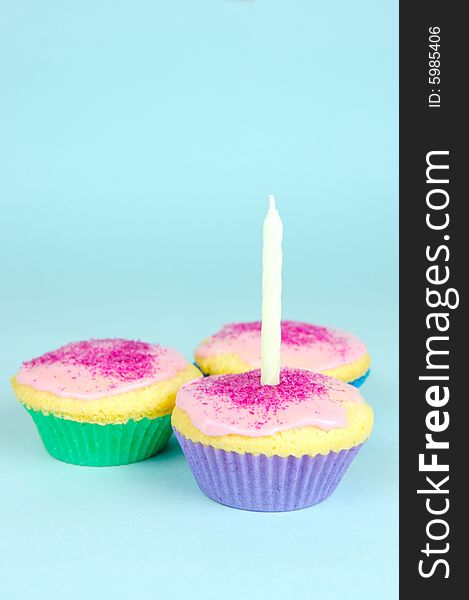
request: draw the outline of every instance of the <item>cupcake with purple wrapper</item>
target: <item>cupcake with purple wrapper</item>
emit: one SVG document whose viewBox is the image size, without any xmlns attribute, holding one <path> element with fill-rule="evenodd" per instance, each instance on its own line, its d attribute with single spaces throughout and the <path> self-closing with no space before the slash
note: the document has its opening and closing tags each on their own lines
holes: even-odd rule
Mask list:
<svg viewBox="0 0 469 600">
<path fill-rule="evenodd" d="M 172 418 L 173 428 L 200 488 L 210 499 L 235 508 L 264 512 L 297 510 L 319 503 L 333 492 L 353 459 L 369 436 L 373 426 L 373 412 L 355 387 L 326 375 L 299 368 L 281 367 L 282 338 L 281 313 L 282 223 L 272 197 L 264 226 L 262 323 L 256 333 L 261 369 L 213 376 L 186 384 L 178 392 Z"/>
<path fill-rule="evenodd" d="M 211 499 L 232 507 L 256 511 L 289 511 L 304 508 L 318 503 L 325 499 L 334 491 L 351 462 L 371 433 L 373 422 L 373 413 L 356 388 L 336 379 L 302 370 L 285 368 L 281 370 L 279 385 L 261 385 L 261 371 L 209 377 L 192 382 L 182 387 L 178 393 L 172 417 L 173 428 L 200 488 Z"/>
</svg>

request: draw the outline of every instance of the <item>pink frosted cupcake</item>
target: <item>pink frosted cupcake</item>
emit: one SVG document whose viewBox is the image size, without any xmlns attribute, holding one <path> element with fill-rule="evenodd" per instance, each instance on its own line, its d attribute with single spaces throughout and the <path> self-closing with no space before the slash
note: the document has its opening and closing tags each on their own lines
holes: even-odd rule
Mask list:
<svg viewBox="0 0 469 600">
<path fill-rule="evenodd" d="M 363 383 L 369 373 L 370 357 L 364 343 L 352 334 L 341 330 L 295 321 L 282 321 L 281 365 L 284 367 L 297 368 L 328 375 L 349 383 L 358 387 Z M 195 361 L 205 374 L 211 375 L 240 373 L 260 368 L 261 360 L 261 322 L 256 322 L 227 324 L 217 333 L 204 340 L 195 350 Z"/>
<path fill-rule="evenodd" d="M 355 387 L 323 375 L 297 369 L 283 368 L 280 373 L 280 382 L 277 386 L 261 385 L 260 370 L 242 373 L 208 377 L 184 385 L 178 392 L 172 418 L 173 428 L 200 488 L 210 499 L 235 508 L 259 511 L 287 511 L 308 507 L 322 501 L 332 494 L 349 465 L 371 433 L 374 413 Z"/>
<path fill-rule="evenodd" d="M 120 339 L 92 340 L 72 343 L 24 363 L 11 382 L 18 398 L 32 417 L 48 452 L 57 459 L 76 464 L 94 466 L 105 466 L 125 464 L 145 459 L 157 453 L 165 444 L 171 433 L 170 419 L 177 391 L 185 383 L 201 376 L 200 372 L 175 350 L 144 342 Z"/>
</svg>

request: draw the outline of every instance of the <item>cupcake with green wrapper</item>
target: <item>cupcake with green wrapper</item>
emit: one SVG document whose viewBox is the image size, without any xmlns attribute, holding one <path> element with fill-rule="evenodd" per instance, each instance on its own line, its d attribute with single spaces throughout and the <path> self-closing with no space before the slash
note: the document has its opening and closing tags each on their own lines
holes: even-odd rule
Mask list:
<svg viewBox="0 0 469 600">
<path fill-rule="evenodd" d="M 55 458 L 73 464 L 92 466 L 110 466 L 128 464 L 151 457 L 161 450 L 171 435 L 171 416 L 177 392 L 182 385 L 201 376 L 200 371 L 175 350 L 144 342 L 121 339 L 94 339 L 72 343 L 24 363 L 11 382 L 17 397 L 32 417 L 47 451 Z"/>
</svg>

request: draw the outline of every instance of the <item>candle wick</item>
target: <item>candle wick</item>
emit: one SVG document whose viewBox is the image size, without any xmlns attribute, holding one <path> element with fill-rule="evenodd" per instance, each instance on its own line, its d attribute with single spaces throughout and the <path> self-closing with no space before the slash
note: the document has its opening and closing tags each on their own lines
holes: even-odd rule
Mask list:
<svg viewBox="0 0 469 600">
<path fill-rule="evenodd" d="M 272 209 L 276 209 L 276 203 L 275 198 L 273 194 L 270 194 L 269 197 L 269 208 Z"/>
</svg>

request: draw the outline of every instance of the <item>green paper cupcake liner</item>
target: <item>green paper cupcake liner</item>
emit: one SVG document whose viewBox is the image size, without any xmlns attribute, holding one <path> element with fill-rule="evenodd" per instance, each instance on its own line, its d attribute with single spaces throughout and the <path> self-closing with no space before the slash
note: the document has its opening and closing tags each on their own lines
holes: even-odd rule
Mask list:
<svg viewBox="0 0 469 600">
<path fill-rule="evenodd" d="M 138 421 L 130 420 L 124 424 L 108 424 L 104 425 L 70 420 L 25 407 L 34 420 L 43 444 L 50 455 L 59 460 L 69 463 L 85 466 L 113 466 L 129 464 L 143 460 L 157 454 L 167 442 L 172 432 L 171 427 L 171 415 L 167 415 L 153 419 L 144 418 Z"/>
</svg>

